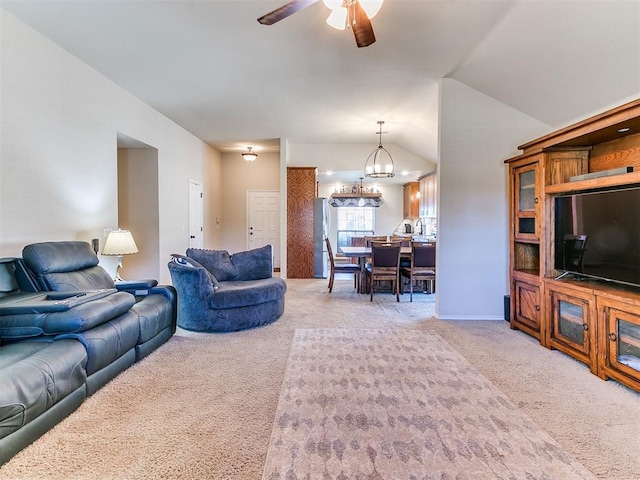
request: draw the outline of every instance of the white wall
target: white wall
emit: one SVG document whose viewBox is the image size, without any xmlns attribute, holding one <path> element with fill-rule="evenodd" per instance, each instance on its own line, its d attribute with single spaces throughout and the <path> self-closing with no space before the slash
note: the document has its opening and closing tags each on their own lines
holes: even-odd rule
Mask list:
<svg viewBox="0 0 640 480">
<path fill-rule="evenodd" d="M 440 95 L 440 134 L 438 180 L 437 297 L 437 317 L 441 319 L 503 319 L 503 296 L 508 294 L 508 198 L 507 169 L 503 161 L 518 154 L 517 146 L 549 132 L 550 127 L 507 106 L 453 79 L 442 79 Z"/>
<path fill-rule="evenodd" d="M 166 265 L 171 252 L 184 252 L 188 245 L 188 178 L 204 183 L 205 197 L 219 195 L 220 185 L 219 166 L 221 155 L 189 133 L 47 39 L 5 11 L 0 10 L 1 70 L 0 165 L 0 256 L 19 256 L 24 245 L 38 241 L 103 239 L 103 228 L 117 226 L 117 131 L 158 149 L 159 233 L 159 265 Z M 211 219 L 221 215 L 219 202 L 205 208 L 205 244 L 210 248 L 220 244 L 219 232 L 212 228 Z M 161 269 L 160 282 L 170 282 L 167 267 Z M 108 268 L 114 268 L 113 259 L 105 257 L 101 260 Z"/>
</svg>

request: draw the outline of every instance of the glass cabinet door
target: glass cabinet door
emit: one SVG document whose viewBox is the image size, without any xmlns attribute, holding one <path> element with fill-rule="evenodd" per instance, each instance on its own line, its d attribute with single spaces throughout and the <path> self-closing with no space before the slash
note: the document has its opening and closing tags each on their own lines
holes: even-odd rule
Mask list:
<svg viewBox="0 0 640 480">
<path fill-rule="evenodd" d="M 583 305 L 578 304 L 564 300 L 559 300 L 557 306 L 558 310 L 557 317 L 557 335 L 564 338 L 570 343 L 576 344 L 583 346 L 587 340 L 586 336 L 587 326 L 585 321 L 586 317 Z"/>
<path fill-rule="evenodd" d="M 609 344 L 609 358 L 611 363 L 621 370 L 629 373 L 635 375 L 640 371 L 640 317 L 627 312 L 624 312 L 614 309 L 609 310 L 610 327 L 608 336 Z"/>
<path fill-rule="evenodd" d="M 594 370 L 596 369 L 595 346 L 596 342 L 594 321 L 595 315 L 595 300 L 592 294 L 588 291 L 570 289 L 564 286 L 549 284 L 548 291 L 550 302 L 551 315 L 549 329 L 549 340 L 552 347 L 559 349 L 590 366 Z"/>
<path fill-rule="evenodd" d="M 527 170 L 518 174 L 519 178 L 518 182 L 519 184 L 519 201 L 518 208 L 519 212 L 532 211 L 535 209 L 535 170 Z"/>
<path fill-rule="evenodd" d="M 537 164 L 531 164 L 515 169 L 515 204 L 516 220 L 515 224 L 516 232 L 515 231 L 516 238 L 533 240 L 538 238 L 538 234 L 536 226 L 537 210 L 539 201 L 536 188 L 537 180 Z"/>
</svg>

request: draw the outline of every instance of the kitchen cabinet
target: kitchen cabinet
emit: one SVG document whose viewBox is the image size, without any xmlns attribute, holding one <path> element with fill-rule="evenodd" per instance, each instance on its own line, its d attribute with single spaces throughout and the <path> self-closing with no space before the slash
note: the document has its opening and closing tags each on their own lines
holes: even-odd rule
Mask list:
<svg viewBox="0 0 640 480">
<path fill-rule="evenodd" d="M 421 218 L 437 218 L 437 172 L 432 172 L 424 176 L 419 179 L 420 187 L 420 192 L 419 213 Z"/>
<path fill-rule="evenodd" d="M 419 188 L 419 182 L 415 182 L 410 182 L 403 185 L 403 193 L 404 203 L 403 214 L 405 219 L 419 219 L 419 203 L 420 199 Z"/>
</svg>

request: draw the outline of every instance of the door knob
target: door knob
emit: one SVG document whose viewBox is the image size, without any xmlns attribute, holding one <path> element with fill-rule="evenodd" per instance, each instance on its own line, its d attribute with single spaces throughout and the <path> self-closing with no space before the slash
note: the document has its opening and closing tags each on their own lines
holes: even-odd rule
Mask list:
<svg viewBox="0 0 640 480">
<path fill-rule="evenodd" d="M 193 235 L 190 236 L 191 239 L 195 239 L 196 237 Z"/>
</svg>

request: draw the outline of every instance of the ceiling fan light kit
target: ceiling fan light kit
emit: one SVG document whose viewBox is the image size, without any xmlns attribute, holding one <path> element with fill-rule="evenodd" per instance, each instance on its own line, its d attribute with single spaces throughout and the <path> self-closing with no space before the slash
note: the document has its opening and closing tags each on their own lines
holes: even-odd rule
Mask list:
<svg viewBox="0 0 640 480">
<path fill-rule="evenodd" d="M 248 152 L 244 152 L 240 155 L 242 156 L 244 160 L 251 162 L 257 159 L 258 154 L 252 151 L 252 147 L 247 147 Z"/>
<path fill-rule="evenodd" d="M 328 25 L 343 31 L 347 25 L 352 29 L 358 47 L 367 47 L 376 41 L 370 19 L 374 17 L 380 9 L 384 0 L 323 0 L 323 3 L 332 11 L 326 21 Z M 306 7 L 320 0 L 290 0 L 288 3 L 258 18 L 258 22 L 264 25 L 272 25 Z"/>
<path fill-rule="evenodd" d="M 328 25 L 338 30 L 343 30 L 346 28 L 347 20 L 348 13 L 346 8 L 342 7 L 339 7 L 331 11 L 330 15 L 327 17 L 326 22 Z"/>
<path fill-rule="evenodd" d="M 389 178 L 394 176 L 394 163 L 391 155 L 382 145 L 381 139 L 383 134 L 382 127 L 385 121 L 378 121 L 379 129 L 377 133 L 379 136 L 379 145 L 367 158 L 364 171 L 366 177 L 375 178 Z"/>
</svg>

